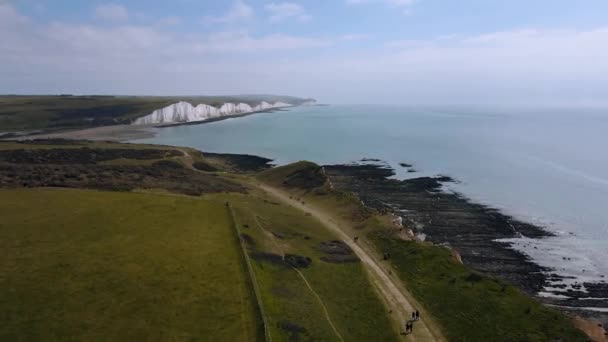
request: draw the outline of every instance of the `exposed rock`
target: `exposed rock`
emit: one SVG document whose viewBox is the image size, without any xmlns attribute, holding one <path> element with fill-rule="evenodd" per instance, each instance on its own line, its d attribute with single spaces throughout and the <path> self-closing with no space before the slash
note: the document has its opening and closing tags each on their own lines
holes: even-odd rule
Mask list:
<svg viewBox="0 0 608 342">
<path fill-rule="evenodd" d="M 272 104 L 267 102 L 263 102 L 253 107 L 245 103 L 225 103 L 219 108 L 204 104 L 200 104 L 195 107 L 187 102 L 181 101 L 179 102 L 157 110 L 148 115 L 137 119 L 132 123 L 135 125 L 150 125 L 193 122 L 202 121 L 225 116 L 237 115 L 247 113 L 251 113 L 271 109 L 289 107 L 293 105 L 282 102 L 276 102 Z"/>
</svg>

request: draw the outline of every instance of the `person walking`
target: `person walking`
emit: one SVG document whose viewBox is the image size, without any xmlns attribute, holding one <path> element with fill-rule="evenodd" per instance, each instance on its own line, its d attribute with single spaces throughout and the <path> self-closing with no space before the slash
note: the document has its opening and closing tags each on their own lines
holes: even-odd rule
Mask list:
<svg viewBox="0 0 608 342">
<path fill-rule="evenodd" d="M 416 321 L 420 319 L 420 314 L 419 310 L 416 310 L 415 313 L 416 319 L 415 319 Z"/>
<path fill-rule="evenodd" d="M 412 311 L 412 321 L 415 321 L 416 319 L 416 312 L 418 311 L 414 311 L 413 313 Z"/>
</svg>

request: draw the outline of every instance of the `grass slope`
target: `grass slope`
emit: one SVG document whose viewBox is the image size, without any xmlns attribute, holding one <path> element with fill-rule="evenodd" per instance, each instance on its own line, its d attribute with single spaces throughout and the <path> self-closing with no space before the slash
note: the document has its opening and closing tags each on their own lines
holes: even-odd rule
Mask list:
<svg viewBox="0 0 608 342">
<path fill-rule="evenodd" d="M 409 289 L 425 306 L 443 326 L 449 339 L 453 341 L 587 341 L 586 336 L 575 328 L 570 320 L 556 310 L 545 306 L 502 281 L 472 271 L 455 260 L 448 249 L 441 247 L 426 246 L 417 242 L 400 240 L 382 232 L 370 233 L 371 240 L 382 250 L 391 254 L 391 262 Z"/>
<path fill-rule="evenodd" d="M 320 259 L 329 255 L 319 250 L 320 242 L 335 240 L 335 236 L 329 232 L 315 219 L 296 209 L 273 202 L 262 195 L 235 195 L 218 196 L 233 204 L 239 223 L 239 228 L 245 239 L 262 293 L 263 302 L 270 322 L 269 326 L 273 341 L 311 341 L 315 340 L 334 341 L 339 340 L 327 320 L 322 307 L 317 299 L 294 269 L 285 264 L 281 259 L 281 255 L 290 254 L 308 257 L 313 262 L 307 267 L 299 269 L 315 291 L 321 298 L 328 311 L 330 318 L 345 341 L 393 341 L 398 338 L 391 325 L 388 314 L 368 279 L 360 262 L 346 263 L 328 263 Z M 206 195 L 215 198 L 219 195 Z"/>
<path fill-rule="evenodd" d="M 260 337 L 260 322 L 233 231 L 227 211 L 222 204 L 188 197 L 78 190 L 35 189 L 31 190 L 0 190 L 0 289 L 0 309 L 2 320 L 0 327 L 0 340 L 22 341 L 75 340 L 173 340 L 198 339 L 236 341 L 253 341 Z"/>
</svg>

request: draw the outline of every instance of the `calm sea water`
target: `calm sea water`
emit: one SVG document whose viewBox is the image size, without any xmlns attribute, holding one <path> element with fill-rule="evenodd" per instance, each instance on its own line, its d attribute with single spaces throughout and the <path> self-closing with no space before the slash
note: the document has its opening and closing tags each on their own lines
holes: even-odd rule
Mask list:
<svg viewBox="0 0 608 342">
<path fill-rule="evenodd" d="M 398 163 L 403 162 L 412 163 L 419 172 L 415 176 L 447 174 L 463 183 L 449 187 L 477 201 L 496 207 L 519 218 L 545 225 L 560 236 L 539 241 L 513 239 L 516 248 L 522 249 L 542 265 L 556 267 L 559 273 L 602 281 L 601 275 L 608 277 L 608 160 L 608 111 L 595 110 L 499 109 L 413 108 L 385 106 L 330 106 L 326 107 L 299 107 L 289 111 L 254 115 L 201 125 L 162 128 L 157 137 L 138 141 L 195 147 L 205 151 L 255 154 L 272 158 L 279 164 L 308 159 L 320 163 L 342 163 L 356 161 L 366 157 L 382 159 L 392 165 L 398 173 L 397 177 L 412 177 Z M 562 257 L 566 254 L 574 259 L 565 263 Z"/>
</svg>

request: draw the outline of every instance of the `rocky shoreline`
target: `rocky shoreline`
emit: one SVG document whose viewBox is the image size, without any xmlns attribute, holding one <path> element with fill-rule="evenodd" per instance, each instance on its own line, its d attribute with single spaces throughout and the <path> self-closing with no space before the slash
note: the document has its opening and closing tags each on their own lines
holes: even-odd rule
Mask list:
<svg viewBox="0 0 608 342">
<path fill-rule="evenodd" d="M 516 219 L 500 212 L 496 209 L 470 201 L 461 194 L 443 191 L 444 184 L 456 181 L 447 176 L 424 177 L 402 180 L 392 179 L 395 170 L 379 161 L 366 159 L 359 163 L 343 165 L 324 165 L 327 175 L 335 188 L 356 193 L 367 206 L 385 212 L 391 212 L 401 217 L 405 226 L 409 228 L 419 237 L 438 245 L 444 245 L 458 251 L 464 264 L 482 272 L 508 281 L 530 295 L 537 297 L 542 301 L 588 318 L 595 318 L 608 325 L 608 283 L 584 283 L 576 284 L 567 289 L 554 284 L 567 280 L 535 263 L 526 255 L 512 248 L 511 244 L 499 240 L 522 237 L 537 239 L 553 236 L 550 232 L 543 228 Z M 541 292 L 549 295 L 539 296 Z"/>
</svg>

